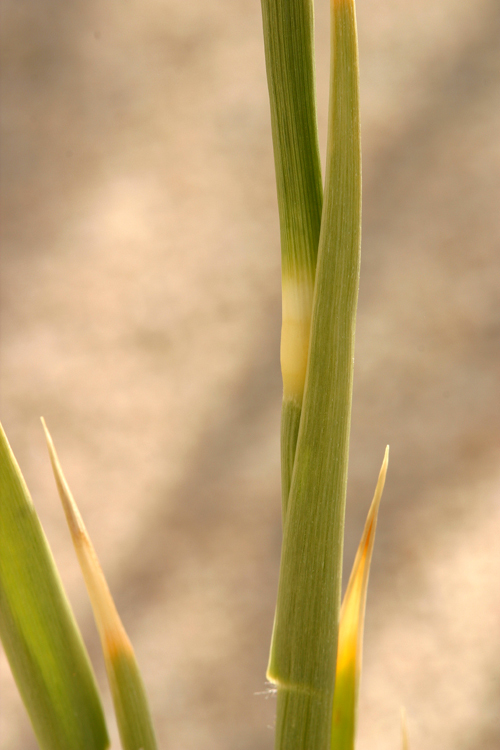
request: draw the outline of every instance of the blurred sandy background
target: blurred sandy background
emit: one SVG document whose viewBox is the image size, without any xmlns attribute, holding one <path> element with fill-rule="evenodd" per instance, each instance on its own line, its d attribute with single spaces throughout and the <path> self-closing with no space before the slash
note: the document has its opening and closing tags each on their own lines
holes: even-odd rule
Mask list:
<svg viewBox="0 0 500 750">
<path fill-rule="evenodd" d="M 106 2 L 5 0 L 2 4 L 2 319 L 1 374 L 2 417 L 59 563 L 101 683 L 106 684 L 95 629 L 54 487 L 39 420 L 44 414 L 142 665 L 162 749 L 168 750 L 271 750 L 274 699 L 266 695 L 265 672 L 276 591 L 280 544 L 279 447 L 280 377 L 278 355 L 280 319 L 279 240 L 259 0 L 110 0 Z M 358 0 L 364 163 L 364 230 L 345 558 L 350 568 L 386 443 L 391 443 L 391 466 L 380 521 L 369 595 L 358 750 L 399 749 L 399 706 L 407 709 L 412 750 L 500 750 L 500 3 L 496 0 Z M 1 750 L 37 748 L 2 653 L 0 737 Z M 328 7 L 322 0 L 317 7 L 319 118 L 324 143 L 328 73 Z"/>
</svg>

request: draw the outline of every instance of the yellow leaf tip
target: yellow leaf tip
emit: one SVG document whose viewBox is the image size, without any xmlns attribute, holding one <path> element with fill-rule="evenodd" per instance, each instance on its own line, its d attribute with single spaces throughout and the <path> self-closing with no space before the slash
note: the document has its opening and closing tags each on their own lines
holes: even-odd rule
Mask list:
<svg viewBox="0 0 500 750">
<path fill-rule="evenodd" d="M 384 456 L 382 464 L 382 468 L 386 470 L 387 470 L 388 465 L 389 461 L 390 447 L 388 444 L 385 449 Z"/>
<path fill-rule="evenodd" d="M 384 488 L 386 476 L 388 468 L 389 458 L 389 445 L 387 445 L 384 454 L 384 456 L 379 474 L 376 488 L 375 497 L 378 497 L 378 501 L 379 503 Z"/>
<path fill-rule="evenodd" d="M 57 487 L 73 540 L 75 544 L 87 540 L 87 536 L 85 527 L 77 506 L 67 483 L 58 458 L 52 438 L 45 421 L 42 416 L 41 420 L 44 431 L 52 467 Z"/>
</svg>

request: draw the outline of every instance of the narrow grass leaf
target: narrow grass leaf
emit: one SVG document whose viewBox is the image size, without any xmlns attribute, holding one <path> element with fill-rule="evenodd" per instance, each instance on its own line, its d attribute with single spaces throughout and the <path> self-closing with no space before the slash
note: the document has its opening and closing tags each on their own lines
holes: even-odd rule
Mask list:
<svg viewBox="0 0 500 750">
<path fill-rule="evenodd" d="M 44 421 L 42 420 L 57 486 L 72 538 L 91 602 L 102 646 L 115 709 L 120 736 L 124 750 L 156 750 L 157 747 L 145 690 L 132 646 L 117 611 L 93 546 L 87 532 L 83 521 L 64 476 L 50 435 Z"/>
<path fill-rule="evenodd" d="M 4 648 L 21 696 L 26 707 L 40 747 L 44 750 L 104 750 L 109 744 L 103 711 L 88 656 L 65 594 L 47 541 L 20 470 L 3 430 L 0 425 L 0 633 Z"/>
<path fill-rule="evenodd" d="M 387 471 L 389 450 L 387 446 L 377 483 L 373 500 L 367 518 L 342 605 L 340 619 L 336 676 L 333 711 L 331 750 L 354 750 L 359 683 L 362 658 L 362 646 L 366 598 L 370 567 L 375 537 L 378 513 Z"/>
<path fill-rule="evenodd" d="M 281 362 L 283 381 L 282 436 L 282 481 L 283 515 L 285 515 L 294 460 L 308 356 L 311 315 L 322 206 L 322 190 L 316 116 L 314 62 L 313 58 L 314 36 L 313 0 L 262 0 L 262 8 L 266 65 L 270 102 L 281 239 L 282 275 L 282 319 Z"/>
<path fill-rule="evenodd" d="M 357 38 L 353 0 L 331 0 L 332 40 L 329 118 L 325 186 L 314 293 L 309 354 L 298 436 L 285 521 L 277 605 L 268 676 L 277 686 L 276 748 L 284 750 L 326 750 L 330 745 L 340 606 L 342 558 L 352 390 L 355 321 L 359 278 L 361 222 L 361 167 L 359 117 Z"/>
</svg>

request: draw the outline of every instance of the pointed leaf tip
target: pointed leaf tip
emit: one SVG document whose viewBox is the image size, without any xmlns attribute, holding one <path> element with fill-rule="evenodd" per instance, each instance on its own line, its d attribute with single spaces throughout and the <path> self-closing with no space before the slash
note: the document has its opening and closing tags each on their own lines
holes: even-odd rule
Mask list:
<svg viewBox="0 0 500 750">
<path fill-rule="evenodd" d="M 109 745 L 103 710 L 93 671 L 48 543 L 25 482 L 1 425 L 0 426 L 0 636 L 21 696 L 26 707 L 41 750 L 105 750 Z"/>
<path fill-rule="evenodd" d="M 59 461 L 53 442 L 52 438 L 43 417 L 41 417 L 42 426 L 44 431 L 52 467 L 57 487 L 66 517 L 73 541 L 80 535 L 84 537 L 86 533 L 84 524 L 63 473 Z"/>
<path fill-rule="evenodd" d="M 44 420 L 42 419 L 51 462 L 59 494 L 65 513 L 73 542 L 91 602 L 100 636 L 103 642 L 118 648 L 121 640 L 124 648 L 128 647 L 128 640 L 115 606 L 101 567 L 80 513 L 64 475 L 50 434 Z"/>
<path fill-rule="evenodd" d="M 331 750 L 354 750 L 357 703 L 362 656 L 362 643 L 367 589 L 371 559 L 373 550 L 378 513 L 388 467 L 389 445 L 385 452 L 376 487 L 343 601 L 340 616 L 337 664 L 333 711 Z"/>
<path fill-rule="evenodd" d="M 81 569 L 83 574 L 100 637 L 109 681 L 111 688 L 120 736 L 124 750 L 156 750 L 156 742 L 144 686 L 136 660 L 134 651 L 117 611 L 98 559 L 82 518 L 62 471 L 53 442 L 44 420 L 42 419 L 52 466 L 57 486 Z"/>
</svg>

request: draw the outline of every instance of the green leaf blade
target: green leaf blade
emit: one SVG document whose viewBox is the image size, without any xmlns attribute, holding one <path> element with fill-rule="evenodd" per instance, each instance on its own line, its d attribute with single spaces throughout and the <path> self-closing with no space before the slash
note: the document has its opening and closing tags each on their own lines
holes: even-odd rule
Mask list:
<svg viewBox="0 0 500 750">
<path fill-rule="evenodd" d="M 270 102 L 281 239 L 283 303 L 281 351 L 281 362 L 283 381 L 283 401 L 281 439 L 282 449 L 282 485 L 283 519 L 286 511 L 299 425 L 308 354 L 312 303 L 322 208 L 322 187 L 317 128 L 314 63 L 313 57 L 314 37 L 312 0 L 262 0 L 262 8 L 266 65 Z"/>
<path fill-rule="evenodd" d="M 107 661 L 107 669 L 120 736 L 124 750 L 157 750 L 156 739 L 151 719 L 149 706 L 142 678 L 133 651 L 121 649 Z"/>
<path fill-rule="evenodd" d="M 40 746 L 44 750 L 104 750 L 109 744 L 103 711 L 89 659 L 66 597 L 42 528 L 16 461 L 3 431 L 0 426 L 0 635 L 17 685 L 28 712 Z"/>
</svg>

